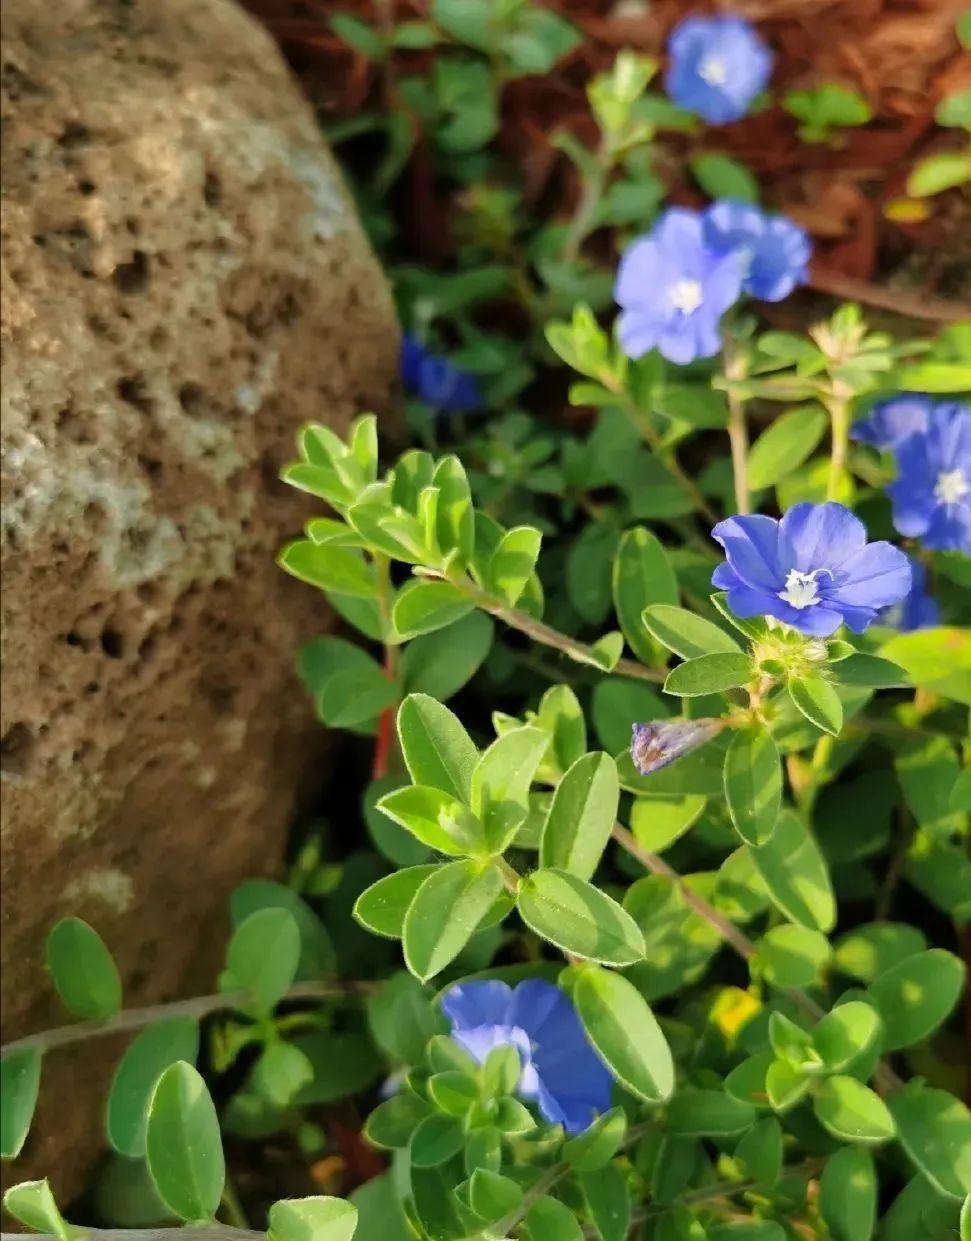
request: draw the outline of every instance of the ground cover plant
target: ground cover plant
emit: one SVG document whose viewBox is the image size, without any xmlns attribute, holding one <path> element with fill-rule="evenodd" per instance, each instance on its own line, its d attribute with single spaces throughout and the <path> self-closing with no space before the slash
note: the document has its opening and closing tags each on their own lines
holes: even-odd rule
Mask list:
<svg viewBox="0 0 971 1241">
<path fill-rule="evenodd" d="M 623 48 L 588 80 L 586 125 L 551 139 L 573 168 L 568 209 L 544 212 L 498 137 L 509 96 L 578 52 L 581 33 L 560 13 L 516 0 L 439 0 L 424 10 L 332 15 L 327 34 L 370 68 L 379 98 L 330 127 L 392 278 L 402 317 L 403 425 L 384 434 L 365 411 L 343 440 L 322 424 L 304 427 L 282 480 L 316 500 L 303 533 L 279 552 L 282 569 L 323 593 L 346 623 L 346 635 L 312 638 L 298 664 L 322 723 L 349 736 L 319 817 L 299 828 L 286 882 L 251 879 L 233 894 L 225 967 L 210 996 L 128 1010 L 108 945 L 76 917 L 52 927 L 47 952 L 52 982 L 74 1022 L 3 1048 L 2 1152 L 15 1156 L 27 1138 L 44 1057 L 77 1040 L 131 1030 L 105 1106 L 112 1158 L 76 1219 L 158 1235 L 182 1222 L 211 1238 L 267 1233 L 278 1241 L 521 1238 L 525 1241 L 931 1240 L 970 1235 L 971 1157 L 965 963 L 971 895 L 968 707 L 971 703 L 971 333 L 947 287 L 926 300 L 936 328 L 874 315 L 866 305 L 800 302 L 817 243 L 800 221 L 764 202 L 759 180 L 719 139 L 746 115 L 784 111 L 799 142 L 838 151 L 871 118 L 867 100 L 837 80 L 776 92 L 773 48 L 739 15 L 685 15 L 657 59 Z M 967 185 L 968 92 L 935 101 L 942 146 L 918 157 L 885 219 L 946 218 Z M 420 263 L 407 244 L 404 184 L 418 169 L 450 205 L 448 260 Z M 67 1241 L 77 1235 L 42 1180 L 9 1189 L 5 1208 L 24 1225 Z"/>
</svg>

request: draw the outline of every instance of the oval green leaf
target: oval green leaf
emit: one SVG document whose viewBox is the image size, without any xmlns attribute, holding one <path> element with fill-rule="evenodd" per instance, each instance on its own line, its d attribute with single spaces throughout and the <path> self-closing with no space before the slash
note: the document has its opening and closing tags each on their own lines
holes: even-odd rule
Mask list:
<svg viewBox="0 0 971 1241">
<path fill-rule="evenodd" d="M 405 960 L 410 971 L 424 982 L 445 968 L 463 948 L 502 889 L 503 879 L 495 866 L 467 859 L 439 867 L 423 881 L 405 915 L 402 938 Z"/>
<path fill-rule="evenodd" d="M 539 935 L 567 952 L 586 959 L 617 965 L 633 964 L 644 957 L 644 941 L 638 926 L 623 908 L 593 885 L 563 870 L 542 869 L 531 873 L 520 885 L 516 903 L 523 921 Z"/>
<path fill-rule="evenodd" d="M 668 675 L 663 687 L 666 693 L 683 697 L 699 696 L 721 692 L 745 685 L 752 678 L 752 665 L 749 656 L 742 653 L 725 653 L 702 654 L 681 664 Z"/>
<path fill-rule="evenodd" d="M 97 932 L 83 920 L 68 916 L 55 924 L 48 936 L 46 948 L 47 964 L 60 999 L 73 1015 L 87 1019 L 103 1019 L 114 1015 L 121 1009 L 122 989 L 120 975 L 110 952 Z"/>
<path fill-rule="evenodd" d="M 725 756 L 724 777 L 725 794 L 732 823 L 742 840 L 749 844 L 762 844 L 772 836 L 781 806 L 783 782 L 781 761 L 776 743 L 766 728 L 738 730 L 733 736 Z"/>
<path fill-rule="evenodd" d="M 138 1159 L 145 1154 L 148 1112 L 157 1081 L 167 1068 L 178 1061 L 195 1062 L 199 1048 L 199 1025 L 194 1018 L 178 1017 L 156 1023 L 141 1031 L 127 1049 L 114 1074 L 107 1102 L 107 1134 L 112 1147 L 122 1155 Z"/>
<path fill-rule="evenodd" d="M 164 1071 L 157 1083 L 149 1108 L 146 1141 L 146 1152 L 149 1170 L 160 1197 L 173 1213 L 187 1222 L 213 1219 L 221 1199 L 225 1178 L 225 1165 L 216 1110 L 203 1080 L 195 1068 L 184 1062 L 177 1062 Z"/>
<path fill-rule="evenodd" d="M 584 879 L 591 878 L 601 858 L 616 818 L 620 792 L 616 763 L 607 753 L 590 753 L 579 758 L 564 775 L 556 789 L 543 830 L 540 848 L 540 861 L 543 868 L 559 868 Z"/>
<path fill-rule="evenodd" d="M 828 933 L 836 923 L 836 904 L 826 863 L 813 837 L 797 813 L 787 809 L 780 814 L 772 837 L 763 844 L 748 846 L 752 860 L 773 901 L 791 920 L 809 928 Z"/>
<path fill-rule="evenodd" d="M 869 993 L 879 1012 L 884 1026 L 884 1046 L 887 1051 L 895 1051 L 922 1041 L 943 1022 L 955 1006 L 964 984 L 964 967 L 957 957 L 943 949 L 932 949 L 909 956 L 878 976 L 871 985 Z"/>
<path fill-rule="evenodd" d="M 634 1095 L 650 1103 L 664 1102 L 672 1095 L 675 1081 L 674 1063 L 669 1045 L 649 1006 L 631 982 L 621 975 L 599 968 L 586 968 L 581 971 L 573 993 L 574 1002 L 588 1037 L 598 1053 L 621 1084 Z"/>
</svg>

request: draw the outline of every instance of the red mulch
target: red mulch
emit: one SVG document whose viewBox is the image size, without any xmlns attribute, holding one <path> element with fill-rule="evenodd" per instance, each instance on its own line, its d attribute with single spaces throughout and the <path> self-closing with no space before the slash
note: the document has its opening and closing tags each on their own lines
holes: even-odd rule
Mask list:
<svg viewBox="0 0 971 1241">
<path fill-rule="evenodd" d="M 902 196 L 908 172 L 923 156 L 941 150 L 958 150 L 966 139 L 959 130 L 941 130 L 932 119 L 936 104 L 947 92 L 971 86 L 971 55 L 962 52 L 953 29 L 966 0 L 739 0 L 731 5 L 679 0 L 560 0 L 551 4 L 585 33 L 584 41 L 547 76 L 518 79 L 505 88 L 499 148 L 518 162 L 526 198 L 557 214 L 568 212 L 577 190 L 575 172 L 550 139 L 564 127 L 590 142 L 595 136 L 583 89 L 592 74 L 607 67 L 618 49 L 628 47 L 662 57 L 668 30 L 688 13 L 719 8 L 740 12 L 756 23 L 777 54 L 772 88 L 778 98 L 788 89 L 837 80 L 866 96 L 875 118 L 862 129 L 849 130 L 844 146 L 806 144 L 798 139 L 795 121 L 777 105 L 741 122 L 691 137 L 663 138 L 677 154 L 703 148 L 731 153 L 757 173 L 767 202 L 796 218 L 814 234 L 816 288 L 925 318 L 950 319 L 971 311 L 957 300 L 971 301 L 971 213 L 967 194 L 957 189 L 935 199 L 929 218 L 918 223 L 896 223 L 883 216 L 884 205 Z M 381 87 L 374 68 L 330 31 L 329 18 L 342 11 L 374 24 L 383 10 L 401 20 L 425 16 L 423 0 L 246 0 L 246 6 L 266 23 L 311 96 L 326 114 L 341 119 L 377 102 Z M 410 193 L 418 207 L 407 212 L 410 243 L 417 258 L 434 264 L 447 258 L 449 213 L 419 144 L 407 176 Z M 692 205 L 704 201 L 677 159 L 663 163 L 671 200 Z M 398 53 L 400 72 L 414 72 L 436 53 Z"/>
</svg>

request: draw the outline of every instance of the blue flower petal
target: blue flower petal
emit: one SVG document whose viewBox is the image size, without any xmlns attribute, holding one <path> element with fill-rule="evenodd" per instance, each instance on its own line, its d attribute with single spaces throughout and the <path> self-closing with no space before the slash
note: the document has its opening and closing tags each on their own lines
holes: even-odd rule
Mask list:
<svg viewBox="0 0 971 1241">
<path fill-rule="evenodd" d="M 779 522 L 762 514 L 729 518 L 717 524 L 712 531 L 712 537 L 725 548 L 730 564 L 745 584 L 772 592 L 781 589 L 785 575 L 779 560 L 778 547 Z"/>
<path fill-rule="evenodd" d="M 820 505 L 804 502 L 795 505 L 783 517 L 780 524 L 780 560 L 804 573 L 823 565 L 834 570 L 842 567 L 845 561 L 857 554 L 866 546 L 866 527 L 847 507 L 831 501 Z"/>
<path fill-rule="evenodd" d="M 509 1020 L 508 1012 L 512 997 L 512 989 L 505 983 L 495 980 L 471 981 L 451 987 L 442 998 L 441 1003 L 444 1011 L 455 1029 L 473 1028 L 489 1024 L 506 1025 L 515 1024 Z"/>
</svg>

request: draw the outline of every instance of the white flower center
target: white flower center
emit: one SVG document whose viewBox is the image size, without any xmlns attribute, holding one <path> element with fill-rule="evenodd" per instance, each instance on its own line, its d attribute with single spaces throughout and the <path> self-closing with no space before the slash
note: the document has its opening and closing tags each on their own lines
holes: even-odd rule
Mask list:
<svg viewBox="0 0 971 1241">
<path fill-rule="evenodd" d="M 728 81 L 728 65 L 724 59 L 716 55 L 707 55 L 701 62 L 698 68 L 698 75 L 710 86 L 722 86 Z"/>
<path fill-rule="evenodd" d="M 944 505 L 960 503 L 971 490 L 971 485 L 961 469 L 957 469 L 950 471 L 942 472 L 938 476 L 934 491 L 935 498 Z"/>
<path fill-rule="evenodd" d="M 686 314 L 690 314 L 700 306 L 703 300 L 703 290 L 699 281 L 691 279 L 683 279 L 675 282 L 667 291 L 667 298 L 672 307 L 681 311 Z"/>
<path fill-rule="evenodd" d="M 828 571 L 824 569 L 815 570 L 806 574 L 792 568 L 787 575 L 784 591 L 778 592 L 778 597 L 795 608 L 801 610 L 819 603 L 818 586 L 815 576 Z"/>
</svg>

